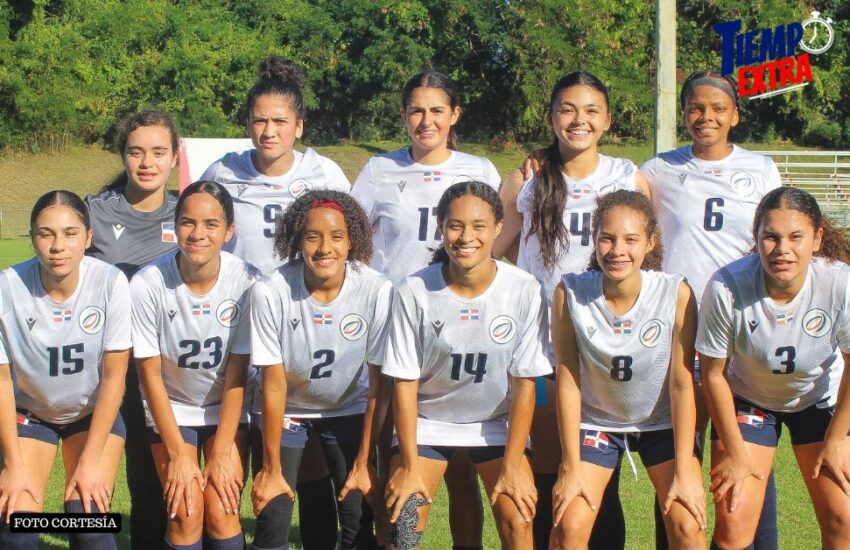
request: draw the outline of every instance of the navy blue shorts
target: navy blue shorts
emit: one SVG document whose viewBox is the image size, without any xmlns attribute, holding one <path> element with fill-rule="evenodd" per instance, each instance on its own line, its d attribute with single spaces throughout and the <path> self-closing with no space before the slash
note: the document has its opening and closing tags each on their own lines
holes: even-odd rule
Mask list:
<svg viewBox="0 0 850 550">
<path fill-rule="evenodd" d="M 447 462 L 457 450 L 466 451 L 469 455 L 472 462 L 476 465 L 503 458 L 505 453 L 506 446 L 481 446 L 473 447 L 451 446 L 417 445 L 418 456 L 425 458 Z M 401 454 L 399 446 L 393 446 L 391 451 L 393 455 Z M 530 457 L 530 451 L 526 448 L 525 454 Z"/>
<path fill-rule="evenodd" d="M 674 433 L 672 429 L 668 429 L 640 432 L 607 432 L 582 429 L 580 433 L 581 442 L 580 453 L 581 461 L 591 463 L 605 468 L 614 469 L 627 449 L 625 440 L 628 439 L 628 450 L 637 452 L 646 468 L 652 467 L 674 459 L 675 455 Z"/>
<path fill-rule="evenodd" d="M 58 424 L 42 421 L 26 410 L 18 409 L 16 415 L 18 437 L 34 439 L 56 445 L 61 441 L 78 433 L 89 431 L 93 415 L 91 414 L 68 424 Z M 110 432 L 126 440 L 126 428 L 123 417 L 119 411 Z"/>
<path fill-rule="evenodd" d="M 310 435 L 316 433 L 324 444 L 337 445 L 359 445 L 362 437 L 363 430 L 364 414 L 354 414 L 350 415 L 322 418 L 287 418 L 284 424 L 281 442 L 282 448 L 304 448 Z"/>
<path fill-rule="evenodd" d="M 204 426 L 178 426 L 181 435 L 185 443 L 190 444 L 196 447 L 201 447 L 205 446 L 206 442 L 215 435 L 218 428 L 218 425 L 208 425 Z M 147 428 L 149 442 L 151 445 L 163 442 L 160 434 L 152 427 Z M 237 430 L 247 430 L 249 425 L 246 423 L 239 423 Z"/>
<path fill-rule="evenodd" d="M 777 412 L 762 408 L 735 396 L 735 405 L 738 424 L 744 441 L 755 444 L 770 447 L 776 447 L 781 434 L 782 424 L 787 426 L 790 434 L 792 445 L 801 445 L 822 442 L 834 414 L 835 406 L 828 406 L 825 400 L 798 412 Z M 712 423 L 711 440 L 718 440 L 719 436 Z"/>
</svg>

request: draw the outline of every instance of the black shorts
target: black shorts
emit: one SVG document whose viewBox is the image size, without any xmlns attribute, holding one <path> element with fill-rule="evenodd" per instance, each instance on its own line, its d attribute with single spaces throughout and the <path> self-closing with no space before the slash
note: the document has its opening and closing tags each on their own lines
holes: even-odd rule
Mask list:
<svg viewBox="0 0 850 550">
<path fill-rule="evenodd" d="M 305 447 L 309 437 L 314 433 L 326 444 L 337 445 L 360 444 L 363 430 L 364 414 L 354 414 L 349 415 L 319 418 L 295 418 L 289 417 L 285 418 L 280 447 L 285 448 L 301 449 Z M 261 434 L 262 423 L 260 415 L 256 415 L 257 427 Z"/>
<path fill-rule="evenodd" d="M 19 409 L 16 414 L 17 433 L 19 437 L 34 439 L 57 445 L 60 441 L 79 433 L 88 431 L 92 420 L 92 414 L 67 424 L 58 424 L 42 421 L 26 410 Z M 126 428 L 123 417 L 119 411 L 110 432 L 126 440 Z"/>
<path fill-rule="evenodd" d="M 181 435 L 185 443 L 198 447 L 203 447 L 209 439 L 215 435 L 218 428 L 218 425 L 206 425 L 202 426 L 178 426 Z M 151 445 L 163 442 L 160 433 L 152 426 L 147 428 L 149 442 Z M 246 423 L 239 423 L 237 430 L 247 430 L 249 425 Z"/>
<path fill-rule="evenodd" d="M 464 451 L 468 453 L 473 464 L 477 465 L 494 460 L 503 458 L 505 453 L 506 446 L 479 446 L 473 447 L 451 446 L 417 445 L 418 456 L 425 458 L 447 462 L 457 450 Z M 392 455 L 400 454 L 400 449 L 397 445 L 392 447 Z M 527 448 L 524 453 L 529 456 L 530 452 Z"/>
<path fill-rule="evenodd" d="M 609 432 L 581 429 L 580 434 L 581 441 L 580 454 L 581 461 L 591 463 L 605 468 L 614 469 L 625 451 L 634 451 L 638 453 L 645 467 L 647 468 L 675 459 L 675 453 L 674 434 L 672 429 L 668 429 L 640 432 Z"/>
</svg>

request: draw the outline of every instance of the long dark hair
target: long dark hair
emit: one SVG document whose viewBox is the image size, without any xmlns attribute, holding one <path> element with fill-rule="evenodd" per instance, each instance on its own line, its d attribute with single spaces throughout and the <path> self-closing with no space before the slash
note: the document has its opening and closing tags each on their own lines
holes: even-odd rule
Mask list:
<svg viewBox="0 0 850 550">
<path fill-rule="evenodd" d="M 406 110 L 408 106 L 412 92 L 417 88 L 422 87 L 434 88 L 442 90 L 448 98 L 450 107 L 453 111 L 456 107 L 462 107 L 462 97 L 460 92 L 452 80 L 446 75 L 431 68 L 429 68 L 411 78 L 404 86 L 401 99 L 402 109 Z M 458 138 L 454 126 L 452 126 L 449 131 L 447 145 L 450 150 L 457 150 Z"/>
<path fill-rule="evenodd" d="M 259 68 L 259 78 L 249 91 L 246 102 L 246 120 L 250 121 L 257 97 L 264 95 L 280 95 L 286 97 L 289 101 L 292 109 L 300 120 L 304 119 L 306 112 L 304 99 L 301 88 L 304 82 L 304 78 L 300 70 L 294 62 L 277 55 L 272 55 L 261 61 Z"/>
<path fill-rule="evenodd" d="M 234 222 L 234 209 L 232 197 L 228 191 L 218 182 L 206 180 L 203 180 L 192 183 L 183 190 L 178 199 L 175 210 L 175 224 L 179 221 L 183 206 L 186 200 L 192 195 L 200 193 L 206 193 L 215 199 L 220 205 L 225 215 L 225 219 L 227 226 L 231 226 Z"/>
<path fill-rule="evenodd" d="M 91 229 L 89 211 L 85 203 L 79 196 L 72 192 L 67 190 L 54 190 L 46 193 L 39 198 L 34 205 L 31 211 L 30 220 L 30 232 L 32 236 L 32 230 L 39 215 L 45 210 L 53 206 L 60 205 L 65 206 L 73 210 L 83 223 L 86 230 Z"/>
<path fill-rule="evenodd" d="M 844 232 L 836 227 L 832 219 L 823 215 L 815 198 L 806 191 L 792 187 L 780 187 L 770 191 L 762 198 L 755 212 L 753 226 L 753 238 L 758 243 L 758 233 L 764 217 L 767 212 L 779 209 L 788 209 L 797 211 L 808 217 L 815 230 L 824 229 L 820 248 L 814 255 L 834 261 L 839 261 L 850 265 L 850 242 Z"/>
<path fill-rule="evenodd" d="M 442 227 L 453 201 L 464 196 L 476 196 L 489 204 L 493 212 L 496 223 L 501 222 L 504 218 L 504 209 L 498 193 L 491 187 L 485 183 L 478 181 L 467 181 L 454 184 L 447 189 L 441 197 L 437 207 L 437 219 L 438 227 Z M 430 264 L 440 263 L 447 264 L 450 260 L 443 242 L 435 251 Z"/>
<path fill-rule="evenodd" d="M 663 248 L 658 220 L 650 199 L 640 192 L 625 190 L 617 190 L 599 198 L 597 202 L 597 208 L 593 216 L 592 231 L 594 246 L 598 235 L 602 221 L 607 213 L 615 207 L 622 207 L 627 208 L 641 215 L 644 219 L 647 238 L 655 235 L 656 239 L 655 248 L 645 255 L 641 268 L 645 270 L 662 271 L 663 261 Z M 594 247 L 588 266 L 588 271 L 601 271 Z"/>
<path fill-rule="evenodd" d="M 180 145 L 180 134 L 172 117 L 164 111 L 149 109 L 136 112 L 128 116 L 119 123 L 115 140 L 115 147 L 119 155 L 124 156 L 129 134 L 141 127 L 157 126 L 167 129 L 170 135 L 172 154 L 177 155 Z M 123 188 L 128 182 L 127 170 L 123 170 L 114 179 L 101 189 L 101 192 Z"/>
<path fill-rule="evenodd" d="M 531 226 L 526 238 L 536 234 L 539 241 L 544 267 L 549 270 L 555 267 L 569 246 L 569 232 L 563 222 L 563 213 L 567 204 L 567 189 L 561 168 L 562 164 L 558 136 L 546 150 L 546 159 L 543 167 L 535 177 L 533 200 L 530 216 Z M 605 99 L 606 108 L 609 104 L 607 87 L 594 75 L 584 70 L 570 73 L 559 80 L 554 87 L 550 96 L 549 111 L 550 117 L 562 91 L 577 85 L 586 85 L 601 93 Z"/>
</svg>

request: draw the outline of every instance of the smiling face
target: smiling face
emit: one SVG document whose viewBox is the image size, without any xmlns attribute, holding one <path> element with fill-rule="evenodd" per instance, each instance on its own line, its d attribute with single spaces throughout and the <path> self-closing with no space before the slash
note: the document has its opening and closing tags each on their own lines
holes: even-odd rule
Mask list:
<svg viewBox="0 0 850 550">
<path fill-rule="evenodd" d="M 493 209 L 489 203 L 483 199 L 473 195 L 466 195 L 453 200 L 450 204 L 446 218 L 442 222 L 441 227 L 443 234 L 444 247 L 450 259 L 452 266 L 464 270 L 470 270 L 490 260 L 494 240 L 501 233 L 502 221 L 497 222 Z"/>
<path fill-rule="evenodd" d="M 198 267 L 206 265 L 218 259 L 223 244 L 232 238 L 234 230 L 233 226 L 227 224 L 225 213 L 221 205 L 216 198 L 205 192 L 197 192 L 186 198 L 182 203 L 180 212 L 178 217 L 176 230 L 179 248 L 182 255 L 191 265 Z"/>
<path fill-rule="evenodd" d="M 713 153 L 725 153 L 728 148 L 728 138 L 731 128 L 737 125 L 739 121 L 739 115 L 732 98 L 726 93 L 717 87 L 705 84 L 694 87 L 685 103 L 684 112 L 684 119 L 687 130 L 693 141 L 694 154 L 709 156 Z"/>
<path fill-rule="evenodd" d="M 349 234 L 343 213 L 329 207 L 314 207 L 308 212 L 306 224 L 302 233 L 301 248 L 301 253 L 305 266 L 305 278 L 311 286 L 318 287 L 324 281 L 338 281 L 337 289 L 344 281 L 345 265 L 351 245 Z"/>
<path fill-rule="evenodd" d="M 416 87 L 410 94 L 406 108 L 402 110 L 402 118 L 411 140 L 414 158 L 418 159 L 432 152 L 440 150 L 446 150 L 451 127 L 456 123 L 460 115 L 460 106 L 452 108 L 450 99 L 444 91 L 438 88 L 428 87 Z"/>
<path fill-rule="evenodd" d="M 595 250 L 597 260 L 602 271 L 606 278 L 616 281 L 622 281 L 632 277 L 638 276 L 645 257 L 656 245 L 656 236 L 647 234 L 647 221 L 642 213 L 627 207 L 617 206 L 607 211 L 600 223 L 595 239 Z"/>
<path fill-rule="evenodd" d="M 303 135 L 303 120 L 298 117 L 289 98 L 280 94 L 264 94 L 256 97 L 251 111 L 248 118 L 247 131 L 255 148 L 255 160 L 258 170 L 263 173 L 278 162 L 288 159 L 292 154 L 295 141 Z"/>
<path fill-rule="evenodd" d="M 605 95 L 592 87 L 584 84 L 577 84 L 564 89 L 559 93 L 547 116 L 547 121 L 552 128 L 560 144 L 563 153 L 579 152 L 595 148 L 600 138 L 610 128 L 611 120 Z"/>
<path fill-rule="evenodd" d="M 68 206 L 59 204 L 45 208 L 37 217 L 31 229 L 32 242 L 40 265 L 43 284 L 47 278 L 52 282 L 61 282 L 69 276 L 76 276 L 85 251 L 91 243 L 92 231 L 86 228 L 84 222 L 76 211 Z"/>
<path fill-rule="evenodd" d="M 171 170 L 176 165 L 177 159 L 176 151 L 172 149 L 172 138 L 169 128 L 152 124 L 151 126 L 140 126 L 128 134 L 122 158 L 128 178 L 128 185 L 132 186 L 145 193 L 152 193 L 165 190 Z"/>
<path fill-rule="evenodd" d="M 795 295 L 803 285 L 812 256 L 820 249 L 823 235 L 823 228 L 815 229 L 811 219 L 805 213 L 787 208 L 781 208 L 765 211 L 758 230 L 758 241 L 757 245 L 765 275 L 765 284 L 770 296 L 774 291 L 783 295 Z"/>
</svg>

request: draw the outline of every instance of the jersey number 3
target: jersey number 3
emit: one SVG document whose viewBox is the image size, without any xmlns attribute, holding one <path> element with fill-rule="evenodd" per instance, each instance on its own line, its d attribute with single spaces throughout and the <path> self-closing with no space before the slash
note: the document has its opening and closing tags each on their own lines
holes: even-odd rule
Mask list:
<svg viewBox="0 0 850 550">
<path fill-rule="evenodd" d="M 179 355 L 177 364 L 178 368 L 195 369 L 201 367 L 205 369 L 211 369 L 217 367 L 223 359 L 223 343 L 221 337 L 214 337 L 208 339 L 203 342 L 203 349 L 208 351 L 210 360 L 201 362 L 197 361 L 189 361 L 200 355 L 202 345 L 200 341 L 194 340 L 182 340 L 178 343 L 181 349 L 188 348 L 187 351 Z"/>
</svg>

